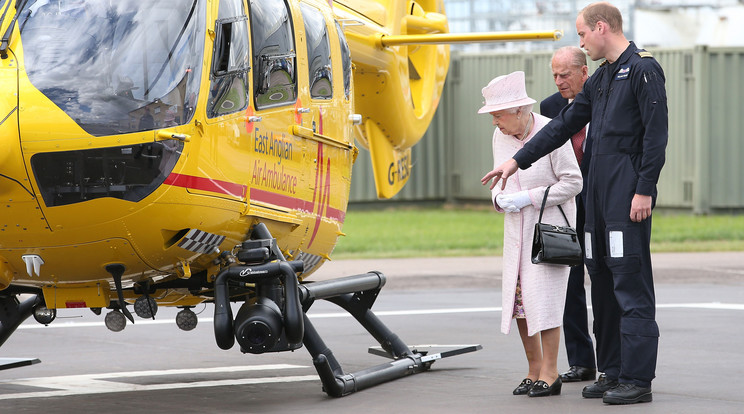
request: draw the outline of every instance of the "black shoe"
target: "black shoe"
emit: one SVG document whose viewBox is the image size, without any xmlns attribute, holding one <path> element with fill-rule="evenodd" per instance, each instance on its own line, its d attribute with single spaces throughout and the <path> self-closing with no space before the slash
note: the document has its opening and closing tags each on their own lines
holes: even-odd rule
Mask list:
<svg viewBox="0 0 744 414">
<path fill-rule="evenodd" d="M 534 383 L 531 379 L 527 378 L 524 378 L 517 388 L 514 389 L 513 392 L 514 395 L 524 395 L 528 393 L 532 387 L 533 387 Z"/>
<path fill-rule="evenodd" d="M 555 395 L 560 395 L 562 386 L 562 382 L 560 377 L 555 380 L 553 384 L 549 386 L 545 381 L 540 380 L 536 381 L 528 393 L 528 397 L 539 397 Z"/>
<path fill-rule="evenodd" d="M 596 378 L 596 369 L 577 366 L 571 366 L 567 372 L 560 374 L 560 377 L 563 382 L 575 382 L 595 380 Z"/>
<path fill-rule="evenodd" d="M 603 402 L 609 404 L 631 404 L 643 402 L 652 402 L 652 391 L 650 387 L 642 387 L 634 384 L 622 383 L 604 393 Z"/>
<path fill-rule="evenodd" d="M 594 384 L 584 387 L 582 391 L 582 396 L 585 398 L 602 398 L 605 392 L 617 386 L 618 384 L 617 380 L 611 380 L 607 378 L 605 374 L 601 374 L 598 379 Z"/>
</svg>

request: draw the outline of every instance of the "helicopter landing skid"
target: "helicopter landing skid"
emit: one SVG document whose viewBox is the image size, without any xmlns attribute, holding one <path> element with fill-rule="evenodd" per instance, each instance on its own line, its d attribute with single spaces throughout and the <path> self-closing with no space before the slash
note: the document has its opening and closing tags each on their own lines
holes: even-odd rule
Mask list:
<svg viewBox="0 0 744 414">
<path fill-rule="evenodd" d="M 0 358 L 0 370 L 3 370 L 15 368 L 32 365 L 40 362 L 39 358 Z"/>
<path fill-rule="evenodd" d="M 0 346 L 2 346 L 12 333 L 14 333 L 20 324 L 33 314 L 35 308 L 43 301 L 38 295 L 32 295 L 21 302 L 16 296 L 12 295 L 0 295 L 0 309 L 3 309 L 0 313 Z M 41 362 L 36 358 L 0 358 L 0 370 L 4 370 L 26 366 Z"/>
<path fill-rule="evenodd" d="M 389 381 L 428 370 L 436 360 L 482 349 L 482 345 L 466 345 L 457 349 L 429 355 L 425 352 L 412 350 L 395 334 L 387 328 L 370 309 L 385 282 L 385 276 L 377 271 L 340 279 L 301 284 L 300 289 L 301 302 L 305 313 L 316 299 L 324 299 L 339 306 L 351 314 L 382 346 L 372 348 L 380 351 L 372 353 L 392 358 L 392 361 L 349 374 L 345 373 L 310 321 L 304 313 L 304 334 L 303 343 L 313 358 L 313 362 L 323 385 L 323 389 L 329 396 L 340 397 Z"/>
<path fill-rule="evenodd" d="M 442 359 L 454 356 L 477 351 L 482 349 L 482 345 L 476 344 L 470 345 L 419 345 L 409 346 L 413 353 L 419 353 L 425 356 L 421 359 L 425 362 Z M 378 346 L 368 348 L 368 353 L 379 356 L 390 358 L 393 358 L 382 347 Z M 454 348 L 449 350 L 431 354 L 429 353 L 431 348 Z"/>
</svg>

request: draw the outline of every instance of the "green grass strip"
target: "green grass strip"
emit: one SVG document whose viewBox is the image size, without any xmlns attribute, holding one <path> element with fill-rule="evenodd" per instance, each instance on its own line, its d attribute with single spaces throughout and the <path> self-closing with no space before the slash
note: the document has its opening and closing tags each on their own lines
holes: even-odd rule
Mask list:
<svg viewBox="0 0 744 414">
<path fill-rule="evenodd" d="M 372 211 L 351 209 L 347 214 L 343 230 L 347 236 L 340 238 L 331 257 L 336 259 L 466 256 L 501 255 L 503 246 L 503 215 L 489 209 L 460 207 L 438 208 L 401 208 Z M 744 251 L 744 215 L 699 216 L 680 214 L 662 214 L 654 212 L 651 252 L 730 251 Z"/>
</svg>

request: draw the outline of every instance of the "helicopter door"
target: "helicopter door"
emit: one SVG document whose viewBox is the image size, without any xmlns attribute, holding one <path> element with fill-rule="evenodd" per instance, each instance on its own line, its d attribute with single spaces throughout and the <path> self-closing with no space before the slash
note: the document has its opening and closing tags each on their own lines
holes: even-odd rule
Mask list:
<svg viewBox="0 0 744 414">
<path fill-rule="evenodd" d="M 315 139 L 348 151 L 352 148 L 349 117 L 351 107 L 350 90 L 351 62 L 348 47 L 339 26 L 331 16 L 325 16 L 321 10 L 306 3 L 299 3 L 304 25 L 307 56 L 307 72 L 310 98 L 309 102 L 310 124 Z"/>
<path fill-rule="evenodd" d="M 312 196 L 308 189 L 306 170 L 310 161 L 306 157 L 307 144 L 303 138 L 295 135 L 292 130 L 293 125 L 303 122 L 303 114 L 295 109 L 301 104 L 298 95 L 297 60 L 292 10 L 286 0 L 250 0 L 250 16 L 252 59 L 253 102 L 246 123 L 250 132 L 253 152 L 251 163 L 250 198 L 252 214 L 261 215 L 270 214 L 272 218 L 281 213 L 281 218 L 299 223 L 298 211 L 306 209 L 305 202 Z"/>
<path fill-rule="evenodd" d="M 330 42 L 328 36 L 328 32 L 324 16 L 319 9 L 306 3 L 299 3 L 304 24 L 308 66 L 309 88 L 311 99 L 315 101 L 327 101 L 333 99 L 333 92 Z"/>
<path fill-rule="evenodd" d="M 220 0 L 217 19 L 214 26 L 215 37 L 210 75 L 210 85 L 207 100 L 206 112 L 209 131 L 202 142 L 196 143 L 202 146 L 195 152 L 200 158 L 199 167 L 217 185 L 208 191 L 189 188 L 189 192 L 221 197 L 244 202 L 247 196 L 247 178 L 251 172 L 249 161 L 251 156 L 252 144 L 245 129 L 245 114 L 250 102 L 248 74 L 250 67 L 250 49 L 248 19 L 244 0 Z"/>
<path fill-rule="evenodd" d="M 308 139 L 308 154 L 314 154 L 315 166 L 310 184 L 314 187 L 312 212 L 315 216 L 311 234 L 303 248 L 306 253 L 317 254 L 331 249 L 344 221 L 348 199 L 352 159 L 352 150 L 349 115 L 351 103 L 345 94 L 345 86 L 343 81 L 341 52 L 333 17 L 330 9 L 322 8 L 300 1 L 299 7 L 303 23 L 305 46 L 298 46 L 299 53 L 306 53 L 307 66 L 302 69 L 301 78 L 307 76 L 307 91 L 309 98 L 300 110 L 305 111 L 305 119 L 302 125 L 295 126 L 294 133 Z"/>
</svg>

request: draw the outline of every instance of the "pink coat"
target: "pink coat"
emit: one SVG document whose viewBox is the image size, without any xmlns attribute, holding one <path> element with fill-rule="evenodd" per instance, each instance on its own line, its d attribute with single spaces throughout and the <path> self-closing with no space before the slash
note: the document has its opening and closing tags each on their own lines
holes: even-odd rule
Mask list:
<svg viewBox="0 0 744 414">
<path fill-rule="evenodd" d="M 556 205 L 561 204 L 571 226 L 575 226 L 576 209 L 574 197 L 582 190 L 582 176 L 569 140 L 566 144 L 536 162 L 526 170 L 519 170 L 508 179 L 504 195 L 528 189 L 532 203 L 516 213 L 506 213 L 504 219 L 504 236 L 502 290 L 502 312 L 501 331 L 506 334 L 510 332 L 517 280 L 519 274 L 529 336 L 544 330 L 560 326 L 562 322 L 569 272 L 569 266 L 537 265 L 531 263 L 531 247 L 535 223 L 538 219 L 541 203 L 547 186 L 551 185 L 542 221 L 546 223 L 565 225 L 565 220 Z M 495 168 L 508 160 L 550 120 L 533 112 L 535 124 L 529 136 L 523 142 L 510 135 L 505 135 L 496 129 L 493 136 L 493 155 Z M 502 192 L 500 182 L 492 191 L 492 201 L 499 212 L 504 212 L 495 201 L 496 196 Z"/>
</svg>

